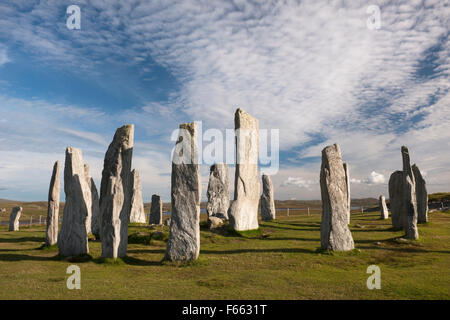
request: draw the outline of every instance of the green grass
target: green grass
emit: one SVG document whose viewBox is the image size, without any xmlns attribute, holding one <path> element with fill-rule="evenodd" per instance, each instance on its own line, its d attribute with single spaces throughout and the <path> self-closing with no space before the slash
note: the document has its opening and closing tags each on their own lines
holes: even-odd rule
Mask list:
<svg viewBox="0 0 450 320">
<path fill-rule="evenodd" d="M 249 232 L 232 232 L 226 227 L 211 233 L 207 228 L 201 228 L 201 251 L 199 260 L 187 263 L 175 263 L 163 261 L 169 227 L 155 226 L 131 225 L 129 229 L 130 241 L 128 248 L 128 256 L 117 260 L 101 258 L 101 243 L 95 239 L 89 242 L 90 251 L 89 256 L 69 259 L 60 258 L 56 247 L 42 248 L 45 238 L 45 226 L 23 228 L 17 232 L 8 232 L 6 226 L 0 226 L 0 299 L 344 299 L 450 299 L 450 213 L 434 212 L 429 215 L 431 222 L 419 225 L 420 240 L 416 241 L 397 240 L 404 234 L 400 231 L 392 231 L 390 219 L 380 221 L 378 212 L 366 213 L 353 213 L 350 225 L 356 248 L 350 252 L 332 252 L 320 250 L 320 214 L 281 217 L 271 222 L 260 222 L 260 229 Z M 381 269 L 381 290 L 367 290 L 367 266 L 377 264 Z M 66 268 L 72 264 L 78 265 L 81 270 L 81 290 L 68 290 Z"/>
</svg>

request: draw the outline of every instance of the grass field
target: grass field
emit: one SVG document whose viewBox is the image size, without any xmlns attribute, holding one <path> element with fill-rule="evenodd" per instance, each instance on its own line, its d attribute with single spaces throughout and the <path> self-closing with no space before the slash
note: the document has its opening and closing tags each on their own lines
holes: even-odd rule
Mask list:
<svg viewBox="0 0 450 320">
<path fill-rule="evenodd" d="M 403 233 L 391 231 L 391 220 L 379 220 L 379 213 L 352 213 L 351 228 L 357 250 L 345 253 L 329 253 L 320 251 L 320 214 L 283 216 L 272 222 L 261 223 L 260 231 L 241 235 L 223 229 L 221 233 L 213 233 L 203 227 L 201 233 L 201 253 L 198 261 L 188 264 L 178 265 L 161 261 L 165 250 L 168 228 L 132 225 L 129 230 L 130 238 L 128 257 L 115 263 L 100 261 L 101 243 L 95 240 L 89 242 L 91 260 L 72 262 L 57 257 L 57 248 L 41 249 L 45 234 L 44 226 L 23 227 L 17 232 L 7 232 L 7 226 L 0 226 L 0 299 L 450 299 L 450 213 L 434 212 L 430 215 L 430 223 L 419 225 L 420 240 L 414 242 L 397 240 Z M 66 286 L 66 268 L 72 264 L 78 265 L 81 270 L 81 290 L 68 290 Z M 366 283 L 368 276 L 365 269 L 374 263 L 381 268 L 381 290 L 367 290 Z M 149 240 L 152 233 L 163 230 L 163 238 Z"/>
</svg>

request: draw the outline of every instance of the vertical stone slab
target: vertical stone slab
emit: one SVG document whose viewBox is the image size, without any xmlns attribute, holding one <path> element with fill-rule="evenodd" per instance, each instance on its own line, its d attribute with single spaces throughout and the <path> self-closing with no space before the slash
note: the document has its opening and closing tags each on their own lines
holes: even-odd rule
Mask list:
<svg viewBox="0 0 450 320">
<path fill-rule="evenodd" d="M 207 196 L 208 200 L 206 209 L 207 211 L 208 217 L 214 216 L 223 219 L 228 219 L 228 211 L 230 204 L 229 186 L 228 167 L 226 164 L 221 163 L 217 163 L 210 167 L 209 184 L 208 182 Z"/>
<path fill-rule="evenodd" d="M 321 233 L 321 248 L 334 251 L 346 251 L 354 249 L 354 242 L 348 224 L 348 201 L 346 177 L 341 155 L 340 147 L 336 144 L 323 148 L 322 155 L 322 162 L 320 176 L 320 182 L 323 212 L 322 210 Z"/>
<path fill-rule="evenodd" d="M 154 194 L 153 196 L 152 194 L 151 206 L 150 213 L 149 224 L 153 224 L 160 225 L 162 224 L 163 210 L 162 211 L 163 205 L 163 204 L 159 195 Z"/>
<path fill-rule="evenodd" d="M 89 253 L 88 242 L 88 219 L 91 215 L 91 194 L 90 189 L 86 181 L 82 153 L 80 149 L 69 147 L 66 150 L 64 177 L 64 187 L 66 198 L 63 214 L 61 230 L 58 236 L 58 245 L 60 256 L 74 256 Z"/>
<path fill-rule="evenodd" d="M 410 162 L 409 149 L 403 145 L 401 149 L 403 161 L 403 177 L 404 201 L 405 217 L 406 217 L 404 226 L 405 230 L 405 237 L 409 239 L 418 239 L 419 236 L 417 226 L 417 221 L 418 217 L 417 206 L 415 180 Z"/>
<path fill-rule="evenodd" d="M 241 231 L 258 229 L 258 210 L 260 187 L 258 176 L 259 131 L 259 125 L 258 120 L 241 109 L 237 109 L 235 115 L 236 155 L 235 182 L 234 199 L 231 204 L 229 213 L 230 225 L 234 230 Z"/>
<path fill-rule="evenodd" d="M 132 194 L 131 198 L 131 202 L 130 223 L 146 223 L 146 218 L 145 214 L 143 201 L 142 188 L 139 172 L 138 170 L 134 169 L 131 174 L 131 178 L 132 180 L 131 184 L 132 188 L 131 192 Z"/>
<path fill-rule="evenodd" d="M 87 220 L 88 226 L 88 232 L 93 234 L 97 237 L 99 237 L 100 231 L 100 218 L 99 197 L 98 192 L 94 181 L 90 175 L 89 168 L 88 164 L 84 164 L 86 181 L 89 187 L 91 194 L 91 217 Z"/>
<path fill-rule="evenodd" d="M 173 155 L 172 164 L 171 189 L 171 202 L 172 210 L 171 217 L 170 232 L 165 255 L 165 260 L 176 261 L 185 261 L 197 259 L 200 251 L 200 210 L 201 188 L 201 179 L 199 171 L 198 158 L 198 152 L 196 142 L 198 131 L 196 123 L 185 123 L 180 125 L 180 131 Z"/>
<path fill-rule="evenodd" d="M 101 221 L 100 236 L 102 244 L 102 257 L 107 258 L 116 258 L 126 256 L 128 240 L 128 226 L 130 217 L 131 203 L 131 189 L 130 185 L 131 181 L 132 154 L 134 142 L 134 125 L 130 124 L 117 129 L 113 139 L 105 155 L 100 192 L 100 209 Z"/>
<path fill-rule="evenodd" d="M 11 212 L 10 217 L 9 227 L 9 231 L 19 231 L 19 221 L 22 211 L 22 207 L 14 207 Z"/>
<path fill-rule="evenodd" d="M 59 165 L 59 161 L 56 161 L 54 165 L 49 188 L 48 201 L 48 206 L 46 224 L 46 245 L 51 246 L 57 243 L 58 235 L 59 212 L 60 198 L 60 180 Z"/>
<path fill-rule="evenodd" d="M 396 171 L 391 174 L 389 181 L 389 195 L 391 215 L 392 222 L 392 226 L 394 230 L 399 230 L 403 228 L 404 224 L 405 217 L 403 195 L 404 192 L 403 187 L 403 171 Z"/>
<path fill-rule="evenodd" d="M 416 188 L 417 209 L 418 213 L 418 223 L 426 223 L 428 220 L 428 195 L 427 190 L 426 183 L 419 169 L 415 163 L 412 167 L 413 173 L 415 178 Z"/>
<path fill-rule="evenodd" d="M 349 165 L 346 163 L 343 164 L 344 167 L 346 184 L 347 188 L 347 204 L 348 210 L 347 208 L 348 213 L 347 220 L 347 224 L 351 223 L 350 222 L 351 201 L 350 188 L 350 180 Z"/>
<path fill-rule="evenodd" d="M 268 221 L 272 220 L 276 218 L 276 213 L 274 201 L 274 191 L 272 182 L 270 176 L 263 174 L 262 177 L 263 192 L 262 193 L 260 202 L 261 204 L 261 217 L 263 221 Z"/>
<path fill-rule="evenodd" d="M 381 214 L 380 217 L 382 219 L 388 219 L 388 211 L 387 206 L 385 201 L 385 197 L 382 195 L 380 195 L 379 200 L 379 205 Z"/>
</svg>

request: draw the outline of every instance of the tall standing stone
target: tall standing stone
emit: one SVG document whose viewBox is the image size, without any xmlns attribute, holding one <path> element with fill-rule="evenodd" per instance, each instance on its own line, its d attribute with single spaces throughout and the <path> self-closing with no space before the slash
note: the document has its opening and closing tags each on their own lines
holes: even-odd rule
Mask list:
<svg viewBox="0 0 450 320">
<path fill-rule="evenodd" d="M 11 214 L 10 216 L 9 231 L 19 231 L 19 221 L 22 211 L 22 207 L 17 206 L 17 207 L 12 208 Z"/>
<path fill-rule="evenodd" d="M 90 232 L 98 237 L 100 233 L 100 216 L 99 197 L 97 189 L 94 181 L 92 177 L 90 176 L 89 167 L 86 163 L 84 166 L 85 170 L 85 177 L 91 193 L 91 216 L 88 220 L 88 224 L 90 220 L 90 224 L 88 229 L 88 233 Z"/>
<path fill-rule="evenodd" d="M 388 219 L 388 211 L 387 206 L 385 201 L 385 197 L 382 195 L 380 195 L 379 200 L 379 205 L 381 214 L 380 218 L 383 219 Z"/>
<path fill-rule="evenodd" d="M 343 164 L 344 167 L 346 184 L 347 188 L 347 207 L 348 207 L 347 211 L 348 215 L 347 216 L 347 224 L 351 223 L 350 222 L 351 201 L 350 188 L 350 180 L 349 165 L 346 163 Z"/>
<path fill-rule="evenodd" d="M 258 210 L 260 187 L 258 176 L 259 129 L 259 125 L 258 120 L 241 109 L 237 109 L 235 115 L 236 155 L 235 182 L 234 199 L 232 202 L 229 213 L 230 225 L 234 230 L 241 231 L 258 229 Z"/>
<path fill-rule="evenodd" d="M 417 209 L 416 190 L 414 174 L 413 173 L 410 162 L 409 151 L 407 147 L 403 146 L 401 149 L 403 161 L 403 181 L 405 212 L 405 217 L 406 217 L 404 226 L 405 230 L 405 237 L 409 239 L 418 239 L 419 236 L 417 226 L 417 222 L 418 214 Z"/>
<path fill-rule="evenodd" d="M 171 202 L 172 210 L 171 217 L 170 232 L 165 256 L 165 260 L 176 261 L 184 261 L 197 259 L 200 251 L 200 210 L 201 188 L 201 180 L 198 163 L 198 153 L 196 141 L 198 132 L 197 123 L 185 123 L 180 125 L 180 131 L 173 155 L 172 164 L 171 189 Z"/>
<path fill-rule="evenodd" d="M 69 147 L 66 150 L 64 177 L 64 187 L 66 198 L 63 214 L 61 230 L 58 236 L 58 246 L 60 255 L 65 256 L 74 256 L 89 253 L 88 242 L 88 220 L 91 215 L 91 192 L 86 180 L 81 149 Z"/>
<path fill-rule="evenodd" d="M 389 196 L 391 215 L 392 222 L 392 226 L 394 230 L 399 230 L 403 228 L 405 219 L 404 208 L 403 172 L 401 171 L 396 171 L 391 174 L 389 181 Z"/>
<path fill-rule="evenodd" d="M 163 204 L 159 195 L 154 194 L 153 196 L 152 194 L 151 206 L 150 213 L 149 224 L 153 224 L 160 225 L 162 224 L 163 210 L 162 212 Z"/>
<path fill-rule="evenodd" d="M 263 191 L 261 197 L 261 217 L 263 221 L 268 221 L 272 220 L 276 218 L 276 213 L 274 201 L 274 194 L 273 185 L 270 176 L 263 174 L 262 179 Z"/>
<path fill-rule="evenodd" d="M 146 223 L 146 218 L 145 214 L 143 201 L 142 188 L 139 172 L 138 170 L 134 169 L 131 175 L 132 180 L 131 184 L 132 188 L 131 192 L 132 192 L 131 204 L 130 221 L 132 223 Z"/>
<path fill-rule="evenodd" d="M 100 203 L 101 225 L 100 236 L 102 244 L 102 257 L 107 258 L 114 258 L 123 257 L 127 254 L 128 234 L 128 226 L 130 217 L 131 203 L 131 189 L 130 185 L 131 181 L 132 154 L 134 142 L 134 125 L 130 124 L 117 129 L 113 139 L 105 155 L 101 184 L 100 195 Z"/>
<path fill-rule="evenodd" d="M 60 198 L 60 180 L 59 165 L 59 161 L 56 161 L 54 165 L 49 188 L 48 201 L 47 219 L 46 230 L 46 245 L 51 246 L 57 243 L 58 235 L 59 212 Z"/>
<path fill-rule="evenodd" d="M 230 204 L 229 185 L 228 168 L 227 164 L 218 163 L 211 166 L 210 169 L 209 181 L 208 185 L 207 194 L 208 201 L 206 209 L 207 211 L 208 217 L 214 216 L 218 217 L 222 219 L 228 219 L 228 211 Z"/>
<path fill-rule="evenodd" d="M 425 181 L 419 169 L 415 163 L 412 168 L 415 179 L 416 189 L 417 208 L 418 214 L 418 223 L 426 223 L 428 220 L 428 195 Z"/>
<path fill-rule="evenodd" d="M 336 144 L 323 148 L 322 155 L 322 162 L 320 176 L 320 183 L 323 209 L 322 213 L 321 232 L 321 248 L 336 251 L 346 251 L 354 249 L 354 242 L 348 224 L 348 201 L 346 177 L 341 155 L 340 147 Z"/>
</svg>

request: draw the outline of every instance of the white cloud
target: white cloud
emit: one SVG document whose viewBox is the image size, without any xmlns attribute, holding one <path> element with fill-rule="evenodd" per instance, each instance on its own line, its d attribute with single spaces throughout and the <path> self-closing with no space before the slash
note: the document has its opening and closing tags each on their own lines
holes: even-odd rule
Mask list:
<svg viewBox="0 0 450 320">
<path fill-rule="evenodd" d="M 0 67 L 7 63 L 11 61 L 8 57 L 7 52 L 5 48 L 2 48 L 1 44 L 0 47 Z"/>
<path fill-rule="evenodd" d="M 296 186 L 300 188 L 303 188 L 310 189 L 311 185 L 314 185 L 318 183 L 315 181 L 302 179 L 301 177 L 289 177 L 280 185 L 283 186 Z"/>
</svg>

